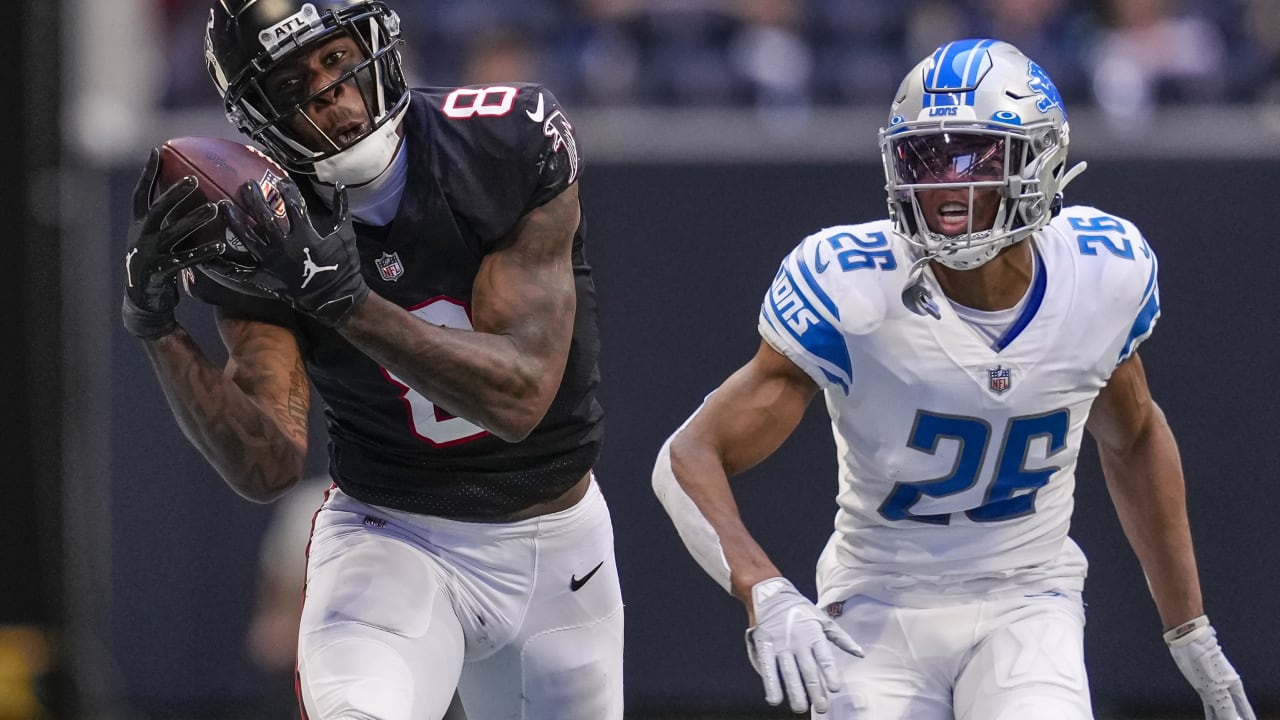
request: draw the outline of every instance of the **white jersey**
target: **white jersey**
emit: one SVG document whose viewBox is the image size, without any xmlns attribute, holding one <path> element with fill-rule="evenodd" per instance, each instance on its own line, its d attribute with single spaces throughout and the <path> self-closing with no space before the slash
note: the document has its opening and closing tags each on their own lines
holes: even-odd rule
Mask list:
<svg viewBox="0 0 1280 720">
<path fill-rule="evenodd" d="M 806 238 L 783 262 L 762 307 L 759 328 L 764 339 L 810 375 L 824 391 L 838 455 L 839 489 L 835 531 L 818 565 L 820 604 L 864 593 L 894 602 L 927 602 L 940 595 L 988 595 L 1005 590 L 1080 590 L 1087 564 L 1068 536 L 1077 459 L 1090 406 L 1115 369 L 1151 332 L 1159 313 L 1155 256 L 1134 224 L 1089 207 L 1068 207 L 1030 240 L 1039 260 L 1023 311 L 995 344 L 958 317 L 930 272 L 923 276 L 942 318 L 914 314 L 900 300 L 913 254 L 888 220 L 830 228 Z"/>
</svg>

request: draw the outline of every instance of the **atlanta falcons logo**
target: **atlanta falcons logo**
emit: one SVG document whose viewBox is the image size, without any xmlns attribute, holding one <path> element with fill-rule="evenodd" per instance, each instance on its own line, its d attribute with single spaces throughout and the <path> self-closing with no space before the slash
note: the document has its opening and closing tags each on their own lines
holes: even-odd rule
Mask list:
<svg viewBox="0 0 1280 720">
<path fill-rule="evenodd" d="M 570 166 L 570 170 L 568 182 L 572 184 L 575 180 L 579 169 L 579 157 L 572 126 L 560 110 L 555 110 L 545 121 L 543 125 L 543 135 L 552 139 L 552 150 L 558 152 L 564 147 Z"/>
</svg>

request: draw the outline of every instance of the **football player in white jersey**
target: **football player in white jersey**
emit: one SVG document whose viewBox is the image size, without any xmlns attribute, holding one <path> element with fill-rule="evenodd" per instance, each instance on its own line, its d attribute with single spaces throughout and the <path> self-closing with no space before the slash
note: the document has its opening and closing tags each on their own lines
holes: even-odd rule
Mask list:
<svg viewBox="0 0 1280 720">
<path fill-rule="evenodd" d="M 1085 556 L 1068 535 L 1077 458 L 1087 428 L 1097 444 L 1110 495 L 1147 579 L 1175 662 L 1203 700 L 1206 718 L 1253 720 L 1239 676 L 1224 656 L 1203 607 L 1186 510 L 1181 463 L 1173 435 L 1148 389 L 1137 347 L 1151 332 L 1160 313 L 1155 254 L 1135 225 L 1094 207 L 1062 207 L 1062 190 L 1084 167 L 1067 165 L 1068 123 L 1061 97 L 1044 71 L 1013 46 L 994 40 L 965 40 L 942 46 L 906 75 L 880 135 L 890 219 L 825 229 L 807 238 L 785 258 L 761 306 L 758 353 L 711 394 L 661 449 L 653 475 L 654 489 L 697 562 L 748 609 L 748 656 L 764 680 L 766 701 L 828 717 L 885 720 L 1093 718 L 1083 658 Z M 785 579 L 741 521 L 727 478 L 768 457 L 795 429 L 810 401 L 821 392 L 830 416 L 840 468 L 835 529 L 818 563 L 816 605 Z"/>
</svg>

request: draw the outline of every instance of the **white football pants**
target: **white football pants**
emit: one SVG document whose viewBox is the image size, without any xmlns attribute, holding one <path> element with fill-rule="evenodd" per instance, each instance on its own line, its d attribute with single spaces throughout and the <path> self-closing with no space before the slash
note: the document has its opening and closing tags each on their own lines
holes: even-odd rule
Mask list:
<svg viewBox="0 0 1280 720">
<path fill-rule="evenodd" d="M 828 720 L 1091 720 L 1093 716 L 1083 657 L 1084 610 L 1078 594 L 1039 594 L 968 603 L 942 608 L 907 608 L 890 605 L 860 595 L 844 602 L 836 621 L 866 651 L 863 659 L 836 652 L 845 684 L 844 691 L 833 696 L 829 713 L 812 717 Z"/>
<path fill-rule="evenodd" d="M 298 662 L 300 694 L 309 720 L 440 720 L 457 688 L 469 720 L 622 720 L 623 610 L 608 507 L 594 480 L 584 500 L 567 510 L 511 523 L 470 523 L 390 510 L 356 501 L 334 487 L 316 518 L 309 550 L 306 592 L 301 624 Z"/>
</svg>

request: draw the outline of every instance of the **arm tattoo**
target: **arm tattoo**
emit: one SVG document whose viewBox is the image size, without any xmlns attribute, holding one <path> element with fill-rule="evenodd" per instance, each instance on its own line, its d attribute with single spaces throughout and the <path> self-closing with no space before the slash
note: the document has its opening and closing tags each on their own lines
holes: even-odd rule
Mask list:
<svg viewBox="0 0 1280 720">
<path fill-rule="evenodd" d="M 559 386 L 567 362 L 576 309 L 576 289 L 571 250 L 579 215 L 576 184 L 543 206 L 530 211 L 499 246 L 485 257 L 475 280 L 472 301 L 473 332 L 438 327 L 422 321 L 389 302 L 373 295 L 354 310 L 340 331 L 352 343 L 441 408 L 465 418 L 510 441 L 520 440 L 542 419 Z"/>
<path fill-rule="evenodd" d="M 237 493 L 256 502 L 274 499 L 301 477 L 305 455 L 309 391 L 305 372 L 295 346 L 287 346 L 271 333 L 255 333 L 243 328 L 233 328 L 224 333 L 232 356 L 225 373 L 212 364 L 186 332 L 180 332 L 149 346 L 149 352 L 172 411 L 183 432 Z"/>
</svg>

